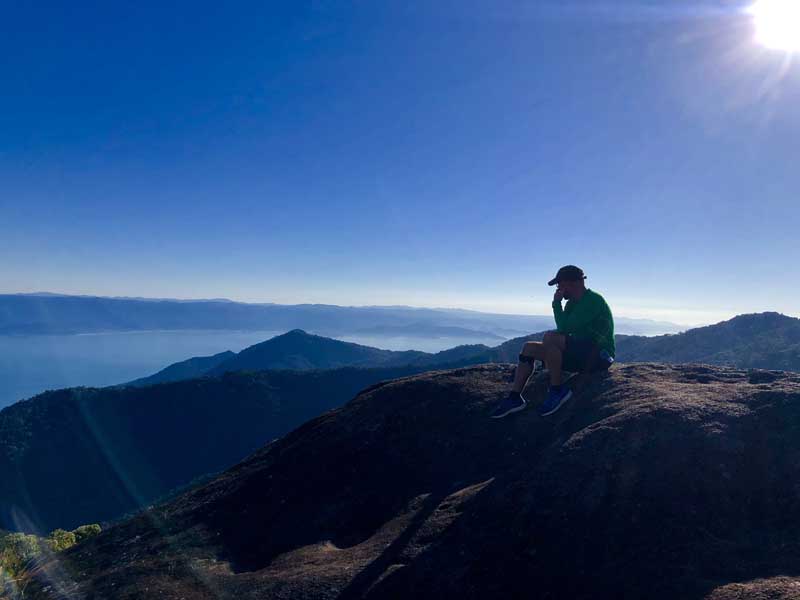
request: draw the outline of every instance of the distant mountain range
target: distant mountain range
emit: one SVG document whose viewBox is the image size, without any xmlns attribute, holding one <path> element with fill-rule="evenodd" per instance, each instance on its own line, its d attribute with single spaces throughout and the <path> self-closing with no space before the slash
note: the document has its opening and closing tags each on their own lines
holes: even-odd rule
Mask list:
<svg viewBox="0 0 800 600">
<path fill-rule="evenodd" d="M 433 367 L 505 362 L 516 362 L 518 353 L 525 341 L 540 339 L 541 333 L 515 338 L 495 347 L 480 344 L 459 346 L 434 354 L 416 351 L 396 352 L 350 343 L 309 334 L 301 330 L 294 330 L 248 348 L 237 354 L 229 352 L 209 357 L 197 357 L 171 365 L 156 374 L 131 382 L 127 385 L 141 386 L 202 376 L 212 376 L 231 371 L 253 371 L 269 369 L 326 369 L 347 366 L 370 367 L 412 366 Z M 738 316 L 731 320 L 677 334 L 652 337 L 617 335 L 617 360 L 624 362 L 657 362 L 678 363 L 695 362 L 744 368 L 800 370 L 800 320 L 773 312 Z"/>
<path fill-rule="evenodd" d="M 405 307 L 350 307 L 313 304 L 299 305 L 251 304 L 220 300 L 166 300 L 131 298 L 114 298 L 37 293 L 0 295 L 0 334 L 63 334 L 120 331 L 163 330 L 205 330 L 286 331 L 298 328 L 324 335 L 335 336 L 358 334 L 432 338 L 447 337 L 469 339 L 504 339 L 553 327 L 553 316 L 506 315 L 447 309 L 428 309 Z M 683 327 L 670 323 L 619 317 L 617 323 L 618 333 L 650 335 L 680 331 Z"/>
<path fill-rule="evenodd" d="M 332 369 L 344 367 L 374 368 L 451 366 L 472 363 L 480 358 L 480 362 L 490 362 L 482 359 L 487 351 L 494 359 L 500 356 L 493 353 L 493 349 L 483 345 L 466 345 L 436 353 L 429 353 L 418 351 L 390 351 L 310 334 L 302 330 L 294 330 L 247 348 L 238 353 L 227 352 L 207 357 L 196 357 L 173 364 L 151 376 L 135 380 L 126 385 L 137 387 L 204 376 L 214 376 L 239 371 Z"/>
<path fill-rule="evenodd" d="M 689 362 L 750 368 L 800 371 L 800 319 L 773 312 L 739 315 L 730 320 L 713 325 L 692 329 L 680 334 L 653 337 L 619 336 L 617 341 L 618 357 L 621 361 L 652 361 L 672 363 L 685 363 Z"/>
</svg>

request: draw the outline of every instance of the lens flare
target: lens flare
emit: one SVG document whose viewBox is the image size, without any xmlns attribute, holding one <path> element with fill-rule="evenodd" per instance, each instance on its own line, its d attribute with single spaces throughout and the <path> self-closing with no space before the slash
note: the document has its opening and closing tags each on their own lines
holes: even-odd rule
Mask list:
<svg viewBox="0 0 800 600">
<path fill-rule="evenodd" d="M 789 52 L 800 52 L 800 0 L 759 0 L 750 7 L 749 11 L 753 16 L 755 24 L 757 41 L 767 48 Z"/>
</svg>

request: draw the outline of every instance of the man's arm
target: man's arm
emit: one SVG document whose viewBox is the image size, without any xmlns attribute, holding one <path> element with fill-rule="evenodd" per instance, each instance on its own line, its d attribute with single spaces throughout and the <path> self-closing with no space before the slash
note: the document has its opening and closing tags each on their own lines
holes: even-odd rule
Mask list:
<svg viewBox="0 0 800 600">
<path fill-rule="evenodd" d="M 556 327 L 558 332 L 563 332 L 567 322 L 568 315 L 565 315 L 562 306 L 563 292 L 557 289 L 554 295 L 552 305 Z"/>
</svg>

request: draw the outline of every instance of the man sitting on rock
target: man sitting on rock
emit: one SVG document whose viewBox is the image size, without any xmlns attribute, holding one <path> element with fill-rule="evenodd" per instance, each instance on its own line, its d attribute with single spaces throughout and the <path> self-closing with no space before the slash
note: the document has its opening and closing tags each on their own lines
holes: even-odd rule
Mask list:
<svg viewBox="0 0 800 600">
<path fill-rule="evenodd" d="M 585 286 L 585 275 L 581 269 L 572 265 L 561 267 L 548 285 L 558 285 L 552 304 L 557 330 L 545 333 L 542 342 L 526 342 L 521 352 L 512 389 L 492 414 L 492 418 L 500 418 L 525 409 L 527 404 L 521 393 L 534 370 L 535 360 L 542 361 L 549 370 L 550 386 L 547 397 L 540 409 L 540 415 L 545 416 L 555 413 L 572 395 L 572 391 L 563 384 L 562 371 L 577 372 L 593 372 L 607 369 L 614 362 L 615 350 L 613 317 L 608 305 L 601 295 Z M 567 300 L 566 306 L 562 308 L 562 300 Z"/>
</svg>

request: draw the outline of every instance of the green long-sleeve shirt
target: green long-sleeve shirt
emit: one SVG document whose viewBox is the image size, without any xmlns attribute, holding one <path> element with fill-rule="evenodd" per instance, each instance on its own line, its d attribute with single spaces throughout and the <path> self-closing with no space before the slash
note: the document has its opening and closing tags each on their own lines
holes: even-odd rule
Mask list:
<svg viewBox="0 0 800 600">
<path fill-rule="evenodd" d="M 590 339 L 602 350 L 606 351 L 610 356 L 615 357 L 614 325 L 612 313 L 604 298 L 599 294 L 588 288 L 579 300 L 568 300 L 565 307 L 558 301 L 554 301 L 552 305 L 558 332 L 575 336 L 577 338 Z"/>
</svg>

